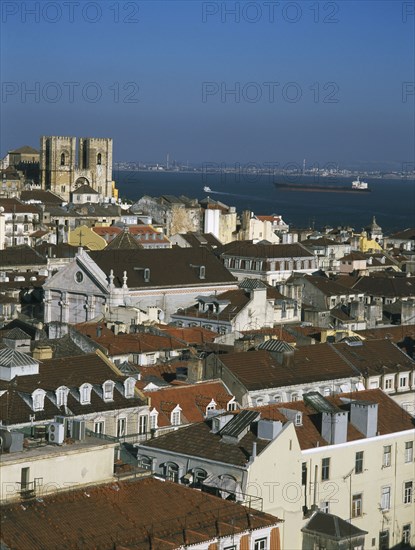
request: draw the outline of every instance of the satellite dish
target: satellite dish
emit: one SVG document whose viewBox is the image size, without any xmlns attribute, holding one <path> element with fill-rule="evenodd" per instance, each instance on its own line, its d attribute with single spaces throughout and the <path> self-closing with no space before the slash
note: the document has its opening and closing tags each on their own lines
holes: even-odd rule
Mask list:
<svg viewBox="0 0 415 550">
<path fill-rule="evenodd" d="M 162 321 L 164 320 L 165 316 L 165 314 L 163 310 L 160 310 L 158 316 L 159 320 Z"/>
</svg>

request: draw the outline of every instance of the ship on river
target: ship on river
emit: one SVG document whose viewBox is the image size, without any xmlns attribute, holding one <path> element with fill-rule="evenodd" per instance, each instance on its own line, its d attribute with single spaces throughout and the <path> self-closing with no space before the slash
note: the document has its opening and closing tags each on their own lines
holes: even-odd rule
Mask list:
<svg viewBox="0 0 415 550">
<path fill-rule="evenodd" d="M 357 180 L 353 181 L 351 185 L 346 186 L 340 185 L 324 185 L 320 184 L 316 185 L 312 184 L 294 183 L 282 183 L 276 182 L 275 185 L 278 190 L 285 191 L 321 192 L 346 193 L 367 193 L 371 191 L 367 182 L 361 180 L 357 176 Z"/>
</svg>

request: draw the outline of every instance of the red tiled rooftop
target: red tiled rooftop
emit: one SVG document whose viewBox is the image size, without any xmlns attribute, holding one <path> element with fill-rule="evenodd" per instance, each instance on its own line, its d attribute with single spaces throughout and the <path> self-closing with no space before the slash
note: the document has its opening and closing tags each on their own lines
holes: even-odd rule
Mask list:
<svg viewBox="0 0 415 550">
<path fill-rule="evenodd" d="M 223 536 L 276 525 L 280 521 L 276 517 L 252 509 L 248 510 L 239 505 L 174 483 L 147 478 L 128 482 L 122 482 L 62 493 L 22 504 L 1 506 L 1 534 L 3 542 L 10 548 L 22 550 L 50 550 L 58 548 L 108 548 L 120 550 L 126 548 L 137 550 L 173 550 L 181 547 L 210 540 L 219 534 Z"/>
</svg>

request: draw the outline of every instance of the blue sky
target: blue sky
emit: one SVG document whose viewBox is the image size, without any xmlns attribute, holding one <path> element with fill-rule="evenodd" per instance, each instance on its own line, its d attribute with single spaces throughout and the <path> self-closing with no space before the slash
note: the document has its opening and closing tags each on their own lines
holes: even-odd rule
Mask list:
<svg viewBox="0 0 415 550">
<path fill-rule="evenodd" d="M 169 151 L 171 159 L 194 162 L 273 162 L 282 165 L 307 158 L 307 163 L 382 166 L 398 169 L 402 162 L 414 162 L 414 4 L 406 1 L 267 2 L 121 1 L 18 2 L 2 0 L 1 57 L 2 103 L 1 155 L 25 143 L 37 147 L 40 135 L 63 135 L 113 137 L 115 160 L 162 161 Z"/>
</svg>

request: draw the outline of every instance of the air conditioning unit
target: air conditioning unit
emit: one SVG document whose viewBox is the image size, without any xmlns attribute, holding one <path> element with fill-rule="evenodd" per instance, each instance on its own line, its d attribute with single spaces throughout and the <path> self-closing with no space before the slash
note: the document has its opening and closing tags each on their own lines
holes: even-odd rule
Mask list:
<svg viewBox="0 0 415 550">
<path fill-rule="evenodd" d="M 71 433 L 71 437 L 76 440 L 84 440 L 86 436 L 85 433 L 85 428 L 86 428 L 84 420 L 73 420 L 72 425 Z"/>
<path fill-rule="evenodd" d="M 65 428 L 63 424 L 56 422 L 54 422 L 49 425 L 48 435 L 48 439 L 50 443 L 61 445 L 63 444 L 65 436 Z"/>
</svg>

